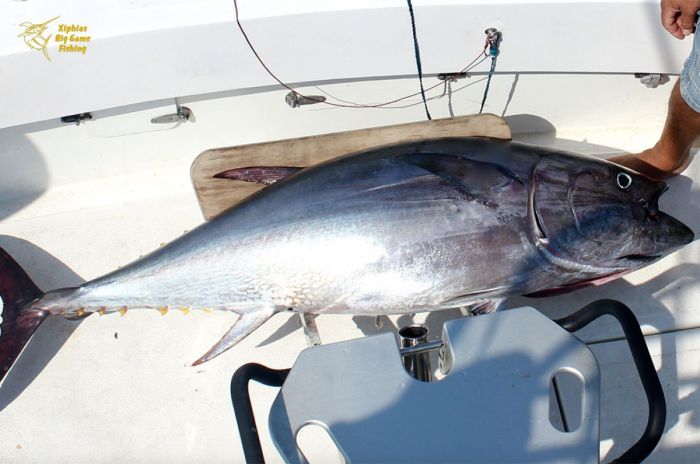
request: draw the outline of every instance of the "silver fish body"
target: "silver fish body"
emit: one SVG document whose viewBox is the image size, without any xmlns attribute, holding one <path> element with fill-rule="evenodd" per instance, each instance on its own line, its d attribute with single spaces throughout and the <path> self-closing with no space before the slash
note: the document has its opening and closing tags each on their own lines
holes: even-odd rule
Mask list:
<svg viewBox="0 0 700 464">
<path fill-rule="evenodd" d="M 383 314 L 438 310 L 505 296 L 569 287 L 637 269 L 693 240 L 693 233 L 683 224 L 658 210 L 658 199 L 666 186 L 603 160 L 493 140 L 469 138 L 433 140 L 385 147 L 337 159 L 302 171 L 272 185 L 159 250 L 116 271 L 75 288 L 50 292 L 31 305 L 34 309 L 67 316 L 79 316 L 98 311 L 109 312 L 127 308 L 177 308 L 230 310 L 243 316 L 206 359 L 236 343 L 276 312 L 286 310 L 313 313 Z"/>
</svg>

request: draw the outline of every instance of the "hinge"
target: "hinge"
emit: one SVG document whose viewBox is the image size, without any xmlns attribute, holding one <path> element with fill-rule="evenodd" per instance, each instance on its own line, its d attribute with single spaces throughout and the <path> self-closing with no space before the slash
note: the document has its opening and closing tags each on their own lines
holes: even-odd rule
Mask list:
<svg viewBox="0 0 700 464">
<path fill-rule="evenodd" d="M 176 103 L 176 113 L 168 114 L 152 118 L 150 123 L 157 124 L 182 123 L 188 121 L 192 113 L 190 109 L 184 106 L 182 106 Z"/>
</svg>

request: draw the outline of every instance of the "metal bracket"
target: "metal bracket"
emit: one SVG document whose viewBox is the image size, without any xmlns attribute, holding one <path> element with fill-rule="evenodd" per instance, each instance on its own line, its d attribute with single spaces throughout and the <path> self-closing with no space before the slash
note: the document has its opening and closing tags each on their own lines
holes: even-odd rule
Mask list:
<svg viewBox="0 0 700 464">
<path fill-rule="evenodd" d="M 151 123 L 157 124 L 182 123 L 188 121 L 192 113 L 190 109 L 184 106 L 182 106 L 176 103 L 176 113 L 172 114 L 168 114 L 156 117 L 151 119 Z"/>
<path fill-rule="evenodd" d="M 325 102 L 326 100 L 325 96 L 320 96 L 314 95 L 306 97 L 301 95 L 294 91 L 290 91 L 285 97 L 285 102 L 292 108 L 297 108 L 303 105 L 308 105 L 312 104 Z"/>
<path fill-rule="evenodd" d="M 649 88 L 655 88 L 666 83 L 670 80 L 668 76 L 664 74 L 652 73 L 635 73 L 634 77 L 640 80 L 640 82 Z"/>
<path fill-rule="evenodd" d="M 66 123 L 74 123 L 78 125 L 82 122 L 93 119 L 91 113 L 87 112 L 85 113 L 75 114 L 61 117 L 61 122 Z"/>
<path fill-rule="evenodd" d="M 499 55 L 500 51 L 500 44 L 502 40 L 502 34 L 497 28 L 491 27 L 485 30 L 487 44 L 489 48 L 489 53 L 491 57 L 495 57 Z"/>
<path fill-rule="evenodd" d="M 465 72 L 450 72 L 446 73 L 439 73 L 437 77 L 439 79 L 438 80 L 454 82 L 458 80 L 458 79 L 462 79 L 468 77 L 467 73 Z"/>
<path fill-rule="evenodd" d="M 307 341 L 307 345 L 310 347 L 314 346 L 318 346 L 322 344 L 315 321 L 316 315 L 308 313 L 299 313 L 305 337 Z"/>
</svg>

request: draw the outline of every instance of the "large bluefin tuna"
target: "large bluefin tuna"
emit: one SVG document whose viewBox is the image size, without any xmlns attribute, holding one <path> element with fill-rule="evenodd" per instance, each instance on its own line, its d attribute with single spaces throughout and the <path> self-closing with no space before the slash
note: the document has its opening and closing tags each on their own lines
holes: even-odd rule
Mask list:
<svg viewBox="0 0 700 464">
<path fill-rule="evenodd" d="M 233 311 L 241 317 L 214 347 L 194 363 L 204 362 L 234 345 L 277 312 L 380 314 L 426 311 L 483 303 L 510 295 L 574 288 L 595 281 L 612 278 L 647 264 L 690 242 L 694 236 L 687 226 L 658 210 L 658 199 L 667 186 L 603 160 L 505 142 L 473 139 L 442 139 L 390 146 L 355 154 L 308 168 L 272 185 L 164 247 L 127 266 L 77 287 L 42 293 L 8 255 L 0 253 L 0 293 L 5 303 L 0 336 L 1 375 L 5 374 L 40 323 L 51 314 L 77 319 L 95 312 L 106 313 L 134 309 L 203 308 Z"/>
</svg>

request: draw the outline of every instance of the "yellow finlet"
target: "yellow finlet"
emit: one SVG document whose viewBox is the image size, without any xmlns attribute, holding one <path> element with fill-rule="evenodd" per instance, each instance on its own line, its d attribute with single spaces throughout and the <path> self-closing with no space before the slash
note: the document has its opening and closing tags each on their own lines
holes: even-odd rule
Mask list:
<svg viewBox="0 0 700 464">
<path fill-rule="evenodd" d="M 99 308 L 98 313 L 100 316 L 104 316 L 106 313 L 106 307 L 103 306 Z"/>
<path fill-rule="evenodd" d="M 213 309 L 209 308 L 201 308 L 202 311 L 206 313 L 212 313 L 213 311 Z"/>
<path fill-rule="evenodd" d="M 83 307 L 79 307 L 76 312 L 76 313 L 78 317 L 82 317 L 85 313 L 85 308 Z"/>
<path fill-rule="evenodd" d="M 125 306 L 124 306 L 119 309 L 119 312 L 121 316 L 125 316 L 125 315 L 127 311 L 127 307 Z"/>
<path fill-rule="evenodd" d="M 186 315 L 190 312 L 190 308 L 188 307 L 183 307 L 179 310 L 185 315 Z"/>
<path fill-rule="evenodd" d="M 168 313 L 169 308 L 167 306 L 163 306 L 163 307 L 158 308 L 158 310 L 163 316 Z"/>
</svg>

